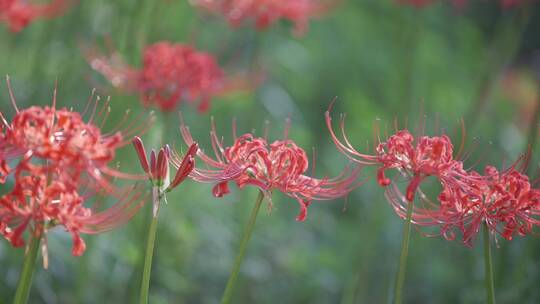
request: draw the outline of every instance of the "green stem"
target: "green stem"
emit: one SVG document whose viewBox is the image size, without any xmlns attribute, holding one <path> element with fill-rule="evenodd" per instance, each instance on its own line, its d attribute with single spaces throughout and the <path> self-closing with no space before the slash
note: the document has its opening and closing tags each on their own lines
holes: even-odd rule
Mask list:
<svg viewBox="0 0 540 304">
<path fill-rule="evenodd" d="M 414 206 L 413 202 L 409 202 L 407 208 L 407 215 L 405 225 L 403 231 L 402 246 L 399 263 L 399 268 L 396 276 L 395 293 L 394 303 L 398 304 L 402 303 L 403 288 L 405 279 L 406 269 L 406 264 L 408 255 L 410 238 L 411 223 L 412 219 L 413 207 Z"/>
<path fill-rule="evenodd" d="M 26 254 L 24 259 L 22 271 L 19 278 L 15 295 L 13 302 L 15 304 L 26 304 L 28 301 L 33 274 L 35 268 L 41 236 L 42 235 L 34 236 L 31 232 L 31 234 Z"/>
<path fill-rule="evenodd" d="M 484 250 L 485 274 L 485 281 L 487 296 L 487 304 L 495 304 L 495 298 L 494 285 L 493 272 L 492 259 L 490 241 L 489 235 L 489 231 L 486 223 L 484 222 L 483 226 Z"/>
<path fill-rule="evenodd" d="M 156 216 L 152 216 L 152 219 L 148 231 L 146 248 L 144 264 L 143 273 L 141 284 L 140 293 L 140 304 L 148 304 L 149 290 L 152 262 L 156 236 L 158 219 L 157 213 Z"/>
<path fill-rule="evenodd" d="M 264 197 L 263 191 L 260 191 L 253 208 L 247 225 L 244 232 L 240 245 L 238 253 L 234 263 L 232 271 L 229 278 L 224 292 L 222 297 L 221 304 L 227 304 L 231 302 L 232 295 L 239 272 L 242 261 L 245 254 L 246 248 L 252 234 L 256 219 Z"/>
<path fill-rule="evenodd" d="M 139 28 L 136 34 L 137 44 L 137 49 L 136 47 L 137 54 L 139 57 L 142 53 L 145 46 L 147 42 L 148 36 L 151 30 L 152 24 L 152 19 L 157 6 L 158 1 L 154 0 L 148 0 L 143 3 L 141 11 L 138 18 L 137 17 L 137 22 L 142 25 Z"/>
<path fill-rule="evenodd" d="M 356 299 L 355 299 L 359 288 L 363 272 L 363 269 L 359 269 L 355 275 L 351 278 L 349 283 L 344 290 L 344 294 L 341 300 L 341 304 L 354 304 Z"/>
</svg>

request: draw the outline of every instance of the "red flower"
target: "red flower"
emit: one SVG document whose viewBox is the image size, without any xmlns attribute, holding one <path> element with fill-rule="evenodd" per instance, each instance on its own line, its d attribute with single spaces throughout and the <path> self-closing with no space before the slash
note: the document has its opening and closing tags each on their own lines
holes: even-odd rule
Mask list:
<svg viewBox="0 0 540 304">
<path fill-rule="evenodd" d="M 208 111 L 212 97 L 231 90 L 244 88 L 248 86 L 241 80 L 226 79 L 222 70 L 215 59 L 211 54 L 199 51 L 188 45 L 165 42 L 159 42 L 147 47 L 144 52 L 142 69 L 138 70 L 124 63 L 117 53 L 108 57 L 91 50 L 87 52 L 88 61 L 93 69 L 101 73 L 115 86 L 128 92 L 135 92 L 139 93 L 144 104 L 157 106 L 162 111 L 174 111 L 183 100 L 192 103 L 199 101 L 198 110 L 204 112 Z"/>
<path fill-rule="evenodd" d="M 0 141 L 0 154 L 4 160 L 8 161 L 27 154 L 34 158 L 46 160 L 50 165 L 64 167 L 67 175 L 71 172 L 76 175 L 80 172 L 85 172 L 103 188 L 111 190 L 110 177 L 140 179 L 140 177 L 123 173 L 107 166 L 114 158 L 116 149 L 130 143 L 123 138 L 146 132 L 145 131 L 149 124 L 140 124 L 134 127 L 130 124 L 125 127 L 127 117 L 123 118 L 113 131 L 103 135 L 97 124 L 103 124 L 110 111 L 108 101 L 103 104 L 102 108 L 98 110 L 99 98 L 90 102 L 82 115 L 66 108 L 56 109 L 56 95 L 51 106 L 40 107 L 36 106 L 21 110 L 18 109 L 14 99 L 12 99 L 13 105 L 17 113 L 9 124 L 4 118 L 0 122 L 6 130 Z M 90 110 L 88 122 L 82 120 L 88 109 Z"/>
<path fill-rule="evenodd" d="M 33 3 L 23 0 L 0 0 L 0 21 L 6 23 L 12 32 L 19 32 L 37 18 L 51 18 L 62 14 L 70 5 L 72 1 L 64 0 L 53 0 L 47 4 L 41 4 Z"/>
<path fill-rule="evenodd" d="M 194 158 L 198 150 L 198 145 L 194 142 L 183 157 L 179 157 L 178 154 L 175 154 L 175 160 L 181 160 L 174 163 L 177 167 L 177 171 L 172 181 L 170 181 L 169 172 L 169 164 L 171 161 L 171 153 L 170 148 L 166 146 L 160 149 L 156 156 L 155 150 L 151 150 L 149 163 L 144 146 L 142 141 L 139 137 L 135 137 L 132 142 L 137 153 L 142 167 L 146 174 L 149 180 L 152 184 L 154 197 L 153 198 L 153 215 L 156 216 L 159 208 L 160 197 L 164 197 L 165 193 L 169 192 L 175 188 L 187 178 L 194 168 L 195 162 Z"/>
<path fill-rule="evenodd" d="M 439 226 L 441 235 L 450 240 L 456 239 L 456 231 L 462 232 L 464 245 L 472 246 L 473 241 L 480 229 L 482 223 L 486 223 L 492 234 L 499 234 L 507 240 L 511 240 L 515 234 L 523 236 L 531 232 L 533 226 L 540 226 L 540 190 L 531 187 L 528 177 L 517 171 L 514 166 L 504 171 L 500 172 L 492 166 L 487 166 L 483 176 L 475 172 L 470 172 L 471 178 L 467 178 L 466 183 L 443 184 L 441 193 L 437 197 L 438 203 L 432 202 L 424 197 L 423 204 L 413 209 L 412 222 L 420 226 Z M 407 201 L 397 187 L 393 185 L 387 189 L 386 196 L 400 217 L 405 218 Z"/>
<path fill-rule="evenodd" d="M 386 170 L 391 169 L 397 170 L 399 175 L 406 177 L 409 181 L 406 193 L 406 200 L 412 201 L 421 182 L 428 176 L 435 176 L 444 183 L 451 184 L 458 182 L 458 177 L 467 176 L 462 163 L 453 158 L 453 146 L 449 138 L 445 135 L 432 137 L 422 136 L 416 142 L 413 136 L 406 130 L 400 130 L 383 142 L 379 142 L 373 155 L 358 152 L 350 143 L 344 132 L 344 118 L 340 125 L 343 136 L 343 141 L 340 140 L 333 130 L 330 112 L 326 111 L 326 123 L 334 142 L 339 150 L 349 158 L 354 161 L 361 164 L 378 166 L 377 181 L 381 186 L 387 186 L 391 184 L 391 180 L 386 177 Z"/>
<path fill-rule="evenodd" d="M 492 233 L 498 233 L 507 240 L 511 240 L 515 234 L 523 236 L 531 232 L 533 225 L 540 225 L 540 190 L 531 187 L 528 177 L 519 172 L 513 167 L 500 173 L 495 167 L 488 166 L 485 170 L 484 180 L 466 187 L 459 188 L 452 193 L 449 189 L 445 189 L 440 198 L 444 212 L 453 212 L 459 215 L 455 223 L 448 228 L 457 227 L 463 234 L 463 240 L 465 244 L 470 245 L 480 228 L 481 223 L 485 222 Z"/>
<path fill-rule="evenodd" d="M 144 53 L 142 74 L 138 84 L 143 93 L 143 99 L 145 103 L 157 103 L 162 110 L 171 110 L 175 108 L 181 97 L 189 101 L 200 100 L 199 110 L 205 113 L 208 109 L 211 96 L 222 89 L 223 83 L 223 72 L 212 55 L 194 50 L 189 46 L 161 42 L 147 47 Z"/>
<path fill-rule="evenodd" d="M 356 180 L 359 169 L 352 172 L 344 171 L 339 177 L 332 179 L 325 178 L 319 179 L 305 175 L 308 168 L 308 158 L 304 150 L 297 146 L 293 141 L 288 139 L 278 140 L 270 144 L 263 138 L 256 137 L 248 133 L 238 137 L 234 136 L 235 140 L 233 145 L 224 148 L 212 126 L 211 138 L 215 154 L 215 160 L 200 150 L 198 153 L 199 158 L 207 165 L 209 169 L 195 168 L 190 175 L 194 180 L 202 182 L 215 183 L 213 190 L 214 196 L 221 197 L 229 193 L 228 184 L 233 181 L 241 188 L 250 185 L 256 186 L 269 197 L 272 190 L 278 190 L 291 197 L 295 198 L 300 205 L 301 210 L 297 218 L 298 221 L 303 221 L 307 215 L 307 208 L 312 200 L 329 200 L 344 196 L 357 186 Z M 188 128 L 182 122 L 181 130 L 185 143 L 191 146 L 194 142 Z M 178 160 L 173 157 L 173 161 L 178 164 Z"/>
<path fill-rule="evenodd" d="M 129 131 L 120 131 L 127 118 L 123 119 L 113 131 L 103 135 L 98 125 L 102 125 L 107 117 L 109 109 L 107 100 L 102 109 L 98 109 L 99 99 L 87 106 L 90 111 L 88 122 L 83 121 L 83 115 L 66 109 L 56 109 L 56 90 L 54 96 L 52 106 L 34 107 L 18 110 L 8 78 L 8 88 L 13 105 L 17 113 L 10 123 L 0 114 L 2 129 L 0 133 L 0 177 L 3 182 L 12 175 L 14 186 L 4 195 L 0 197 L 0 233 L 15 246 L 24 246 L 23 233 L 28 230 L 37 237 L 46 238 L 47 230 L 56 226 L 62 226 L 73 235 L 73 255 L 81 255 L 86 247 L 79 233 L 97 233 L 109 230 L 121 225 L 134 216 L 144 201 L 143 192 L 137 187 L 128 191 L 119 189 L 112 184 L 112 177 L 136 179 L 141 177 L 124 173 L 107 167 L 114 158 L 116 149 L 128 143 L 122 138 L 144 131 L 146 126 L 142 125 Z M 120 198 L 118 202 L 106 210 L 99 210 L 99 204 L 89 205 L 92 197 L 96 194 Z M 7 166 L 8 162 L 14 164 L 12 169 Z"/>
<path fill-rule="evenodd" d="M 532 188 L 527 176 L 518 171 L 525 168 L 529 158 L 523 156 L 508 169 L 500 172 L 491 166 L 486 167 L 484 175 L 464 170 L 462 162 L 453 159 L 453 145 L 447 136 L 428 137 L 423 135 L 415 144 L 414 137 L 406 130 L 398 131 L 384 142 L 378 143 L 375 155 L 363 154 L 353 148 L 344 131 L 344 119 L 341 120 L 342 141 L 333 131 L 330 113 L 327 110 L 326 117 L 327 126 L 338 149 L 349 158 L 361 164 L 378 166 L 377 179 L 379 184 L 386 187 L 385 196 L 399 216 L 403 219 L 407 218 L 408 207 L 413 203 L 411 222 L 419 226 L 439 227 L 441 235 L 450 240 L 455 239 L 457 230 L 462 233 L 464 243 L 470 246 L 482 223 L 486 224 L 492 234 L 497 233 L 510 241 L 515 234 L 524 235 L 531 232 L 533 226 L 540 225 L 540 189 Z M 435 176 L 442 189 L 436 201 L 432 201 L 420 190 L 419 185 L 426 176 Z M 386 177 L 385 172 L 389 169 L 395 169 L 402 176 L 408 179 L 408 185 L 404 195 L 396 183 Z M 415 192 L 421 197 L 418 203 L 414 202 Z"/>
<path fill-rule="evenodd" d="M 290 21 L 295 25 L 294 32 L 297 34 L 304 34 L 307 30 L 310 18 L 319 16 L 326 12 L 332 4 L 330 3 L 324 3 L 318 0 L 231 0 L 195 0 L 191 3 L 201 8 L 214 14 L 221 15 L 228 20 L 231 25 L 235 27 L 247 22 L 254 23 L 257 29 L 265 29 L 281 19 Z"/>
<path fill-rule="evenodd" d="M 34 165 L 30 163 L 30 158 L 26 158 L 18 164 L 14 179 L 16 184 L 10 192 L 0 197 L 0 232 L 14 247 L 21 247 L 25 244 L 23 234 L 26 229 L 35 235 L 45 237 L 46 231 L 60 225 L 73 236 L 73 244 L 72 255 L 79 256 L 85 251 L 85 244 L 80 235 L 82 233 L 93 234 L 107 231 L 126 223 L 138 210 L 144 202 L 143 193 L 139 188 L 131 189 L 115 195 L 123 197 L 110 208 L 100 211 L 97 203 L 92 207 L 86 205 L 95 190 L 86 189 L 82 186 L 87 182 L 83 179 L 72 181 L 73 175 L 64 174 L 64 168 Z"/>
</svg>

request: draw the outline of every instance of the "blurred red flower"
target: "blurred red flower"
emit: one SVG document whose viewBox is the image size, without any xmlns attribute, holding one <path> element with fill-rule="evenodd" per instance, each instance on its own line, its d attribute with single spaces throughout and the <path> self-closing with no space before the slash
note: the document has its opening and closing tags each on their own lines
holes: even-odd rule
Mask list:
<svg viewBox="0 0 540 304">
<path fill-rule="evenodd" d="M 127 92 L 135 92 L 139 93 L 144 104 L 157 106 L 162 111 L 174 111 L 183 100 L 192 103 L 199 101 L 198 109 L 201 113 L 209 110 L 211 100 L 213 96 L 222 94 L 230 90 L 241 89 L 248 86 L 237 79 L 226 78 L 223 71 L 211 54 L 199 51 L 188 45 L 165 42 L 159 42 L 145 47 L 143 58 L 143 67 L 139 70 L 126 64 L 116 52 L 111 56 L 100 55 L 94 50 L 88 50 L 87 57 L 92 68 L 102 74 L 116 87 Z"/>
<path fill-rule="evenodd" d="M 51 18 L 59 15 L 65 12 L 72 2 L 68 0 L 53 0 L 49 3 L 45 4 L 39 3 L 35 3 L 24 0 L 0 0 L 0 21 L 6 23 L 9 28 L 12 32 L 19 32 L 36 19 L 41 18 Z"/>
<path fill-rule="evenodd" d="M 288 20 L 294 24 L 294 32 L 299 35 L 305 33 L 308 28 L 310 18 L 323 15 L 334 3 L 325 3 L 319 0 L 222 0 L 192 0 L 192 4 L 214 14 L 223 16 L 231 25 L 235 27 L 248 22 L 253 23 L 257 29 L 265 29 L 281 19 Z"/>
</svg>

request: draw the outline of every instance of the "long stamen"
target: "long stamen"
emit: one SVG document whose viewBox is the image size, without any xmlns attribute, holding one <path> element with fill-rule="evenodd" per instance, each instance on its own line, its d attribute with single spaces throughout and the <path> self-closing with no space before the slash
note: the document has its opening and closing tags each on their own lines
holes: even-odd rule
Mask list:
<svg viewBox="0 0 540 304">
<path fill-rule="evenodd" d="M 11 81 L 9 75 L 6 75 L 6 81 L 10 98 L 10 100 L 17 114 L 18 112 L 19 114 L 19 109 L 18 109 L 11 84 Z"/>
</svg>

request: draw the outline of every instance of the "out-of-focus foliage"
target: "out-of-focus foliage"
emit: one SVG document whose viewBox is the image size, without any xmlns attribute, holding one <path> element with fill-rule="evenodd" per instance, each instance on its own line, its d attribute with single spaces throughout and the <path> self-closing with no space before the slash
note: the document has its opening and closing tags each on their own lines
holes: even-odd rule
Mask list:
<svg viewBox="0 0 540 304">
<path fill-rule="evenodd" d="M 413 129 L 425 122 L 426 133 L 435 134 L 443 130 L 460 142 L 459 119 L 464 117 L 467 128 L 467 146 L 473 150 L 467 165 L 490 163 L 503 167 L 525 150 L 529 138 L 538 139 L 538 127 L 533 114 L 539 103 L 540 11 L 531 5 L 527 24 L 518 10 L 502 11 L 493 1 L 479 1 L 461 12 L 440 3 L 421 10 L 397 4 L 390 0 L 344 1 L 325 17 L 311 22 L 309 30 L 303 37 L 294 37 L 285 22 L 260 33 L 250 28 L 231 29 L 222 21 L 199 13 L 185 1 L 142 1 L 139 6 L 128 0 L 110 1 L 81 1 L 60 19 L 38 21 L 16 35 L 0 28 L 0 74 L 10 74 L 19 107 L 50 104 L 55 80 L 58 80 L 58 105 L 83 110 L 93 87 L 103 96 L 111 95 L 111 125 L 129 109 L 136 114 L 144 111 L 137 96 L 122 96 L 90 68 L 81 52 L 85 46 L 95 44 L 104 49 L 109 40 L 132 65 L 139 66 L 143 45 L 163 40 L 194 44 L 197 48 L 214 53 L 228 72 L 264 70 L 267 80 L 256 90 L 215 98 L 210 113 L 200 116 L 192 106 L 182 106 L 183 116 L 203 148 L 211 149 L 209 139 L 210 117 L 214 116 L 219 133 L 230 143 L 232 118 L 237 118 L 238 130 L 263 132 L 265 119 L 269 121 L 269 138 L 281 138 L 285 119 L 292 117 L 290 136 L 307 150 L 316 149 L 317 175 L 334 175 L 348 163 L 336 150 L 324 125 L 324 113 L 335 96 L 334 116 L 347 112 L 347 129 L 355 146 L 372 146 L 374 126 L 391 129 L 394 119 Z M 275 193 L 272 212 L 261 211 L 234 296 L 234 303 L 384 303 L 390 299 L 399 254 L 402 223 L 385 200 L 382 191 L 371 178 L 345 200 L 313 203 L 306 222 L 296 223 L 297 202 Z M 171 193 L 161 211 L 151 286 L 150 303 L 216 303 L 223 291 L 243 229 L 256 195 L 256 190 L 236 191 L 222 199 L 212 198 L 211 186 L 188 181 Z M 137 299 L 143 255 L 145 229 L 151 213 L 149 204 L 126 227 L 107 234 L 86 237 L 88 251 L 81 258 L 70 256 L 70 235 L 58 230 L 49 235 L 50 268 L 36 270 L 31 297 L 31 303 L 134 303 Z M 470 249 L 457 242 L 424 237 L 421 232 L 413 231 L 405 294 L 408 303 L 482 303 L 484 299 L 482 254 L 480 246 Z M 537 303 L 540 299 L 537 283 L 540 278 L 540 239 L 533 237 L 499 242 L 494 257 L 496 292 L 500 303 Z M 10 301 L 16 285 L 23 252 L 2 241 L 0 248 L 0 299 Z M 156 114 L 159 118 L 144 138 L 150 145 L 167 142 L 182 148 L 176 113 Z M 126 148 L 118 155 L 119 167 L 128 172 L 140 172 L 134 150 Z M 5 85 L 0 83 L 0 110 L 8 117 L 14 114 Z M 530 171 L 535 178 L 540 154 L 535 148 Z M 364 176 L 373 176 L 372 170 L 365 170 Z"/>
</svg>

